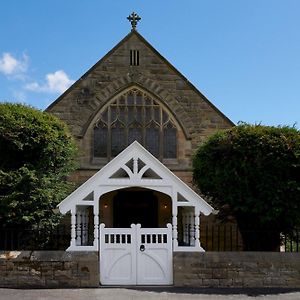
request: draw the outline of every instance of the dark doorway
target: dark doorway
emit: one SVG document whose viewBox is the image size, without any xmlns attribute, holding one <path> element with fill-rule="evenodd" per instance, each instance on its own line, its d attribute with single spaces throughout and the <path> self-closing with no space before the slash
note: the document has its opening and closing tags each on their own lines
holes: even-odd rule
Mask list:
<svg viewBox="0 0 300 300">
<path fill-rule="evenodd" d="M 119 191 L 117 195 L 115 196 L 113 201 L 114 227 L 121 228 L 129 228 L 131 224 L 136 224 L 140 223 L 143 228 L 154 228 L 158 227 L 158 202 L 157 198 L 152 191 L 130 189 L 132 190 Z"/>
</svg>

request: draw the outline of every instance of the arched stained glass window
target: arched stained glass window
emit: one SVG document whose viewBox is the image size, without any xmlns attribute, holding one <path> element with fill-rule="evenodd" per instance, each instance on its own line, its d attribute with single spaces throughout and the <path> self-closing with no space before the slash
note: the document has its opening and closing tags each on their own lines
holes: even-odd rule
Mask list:
<svg viewBox="0 0 300 300">
<path fill-rule="evenodd" d="M 136 140 L 141 144 L 156 157 L 160 159 L 167 158 L 177 158 L 177 129 L 173 118 L 158 102 L 146 93 L 141 91 L 137 87 L 125 92 L 106 106 L 94 126 L 94 149 L 93 153 L 95 158 L 111 158 L 115 156 L 131 143 Z"/>
</svg>

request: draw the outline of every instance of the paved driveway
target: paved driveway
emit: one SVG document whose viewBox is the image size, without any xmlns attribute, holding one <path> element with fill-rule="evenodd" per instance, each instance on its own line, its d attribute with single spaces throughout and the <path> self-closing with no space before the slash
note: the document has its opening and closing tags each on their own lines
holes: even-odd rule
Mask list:
<svg viewBox="0 0 300 300">
<path fill-rule="evenodd" d="M 193 299 L 210 300 L 214 299 L 219 300 L 223 299 L 228 300 L 244 300 L 248 299 L 255 300 L 263 299 L 278 300 L 300 300 L 300 290 L 268 289 L 194 289 L 188 288 L 184 289 L 178 288 L 157 288 L 109 288 L 87 289 L 10 289 L 0 289 L 0 300 L 56 300 L 92 300 L 96 299 L 115 300 L 139 299 L 146 300 L 150 299 L 161 300 L 169 299 L 176 300 L 186 300 Z"/>
</svg>

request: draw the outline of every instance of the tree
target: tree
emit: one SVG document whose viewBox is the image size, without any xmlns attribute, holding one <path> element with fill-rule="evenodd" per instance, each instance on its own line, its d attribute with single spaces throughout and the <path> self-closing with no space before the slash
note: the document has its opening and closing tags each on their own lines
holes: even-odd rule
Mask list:
<svg viewBox="0 0 300 300">
<path fill-rule="evenodd" d="M 220 131 L 212 136 L 202 145 L 198 149 L 193 159 L 194 169 L 193 173 L 194 181 L 204 195 L 210 198 L 215 206 L 223 212 L 225 208 L 229 207 L 230 212 L 235 216 L 243 238 L 245 249 L 250 250 L 277 250 L 280 244 L 280 233 L 289 232 L 300 224 L 300 133 L 295 127 L 272 127 L 257 125 L 251 125 L 243 123 L 226 131 Z"/>
<path fill-rule="evenodd" d="M 0 227 L 28 227 L 32 228 L 36 226 L 46 227 L 56 225 L 59 219 L 59 215 L 53 212 L 59 202 L 67 195 L 70 185 L 67 181 L 67 176 L 75 167 L 74 159 L 76 154 L 76 147 L 71 135 L 68 130 L 67 126 L 54 116 L 49 114 L 24 105 L 18 104 L 4 103 L 0 105 Z"/>
</svg>

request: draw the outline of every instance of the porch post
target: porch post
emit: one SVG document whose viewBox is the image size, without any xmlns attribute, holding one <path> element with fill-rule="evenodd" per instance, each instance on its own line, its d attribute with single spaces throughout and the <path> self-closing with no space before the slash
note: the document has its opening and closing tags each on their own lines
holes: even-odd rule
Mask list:
<svg viewBox="0 0 300 300">
<path fill-rule="evenodd" d="M 195 246 L 195 213 L 193 212 L 189 212 L 188 216 L 189 224 L 189 226 L 188 224 L 190 230 L 189 233 L 189 242 L 190 246 Z"/>
<path fill-rule="evenodd" d="M 100 193 L 96 193 L 94 190 L 94 204 L 93 208 L 94 220 L 94 238 L 93 245 L 96 249 L 97 251 L 99 248 L 98 249 L 99 245 L 99 205 Z"/>
<path fill-rule="evenodd" d="M 82 245 L 87 245 L 88 241 L 88 217 L 87 208 L 85 208 L 84 210 L 83 208 L 82 215 L 82 236 L 81 241 L 82 239 Z"/>
<path fill-rule="evenodd" d="M 174 191 L 173 190 L 172 197 L 172 217 L 173 235 L 173 249 L 177 249 L 178 245 L 178 238 L 177 221 L 177 209 L 178 211 L 177 204 L 177 193 Z"/>
<path fill-rule="evenodd" d="M 197 248 L 201 248 L 200 237 L 200 212 L 201 211 L 197 210 L 195 212 L 195 247 Z"/>
<path fill-rule="evenodd" d="M 77 206 L 76 208 L 76 238 L 76 246 L 81 246 L 82 244 L 82 225 L 83 227 L 82 220 L 82 211 L 81 209 L 77 209 Z"/>
<path fill-rule="evenodd" d="M 182 216 L 183 232 L 183 240 L 184 244 L 188 244 L 189 242 L 188 232 L 189 232 L 188 228 L 188 224 L 187 217 L 186 213 L 183 213 Z"/>
<path fill-rule="evenodd" d="M 70 247 L 75 247 L 76 245 L 76 205 L 75 208 L 71 210 L 71 238 Z"/>
</svg>

